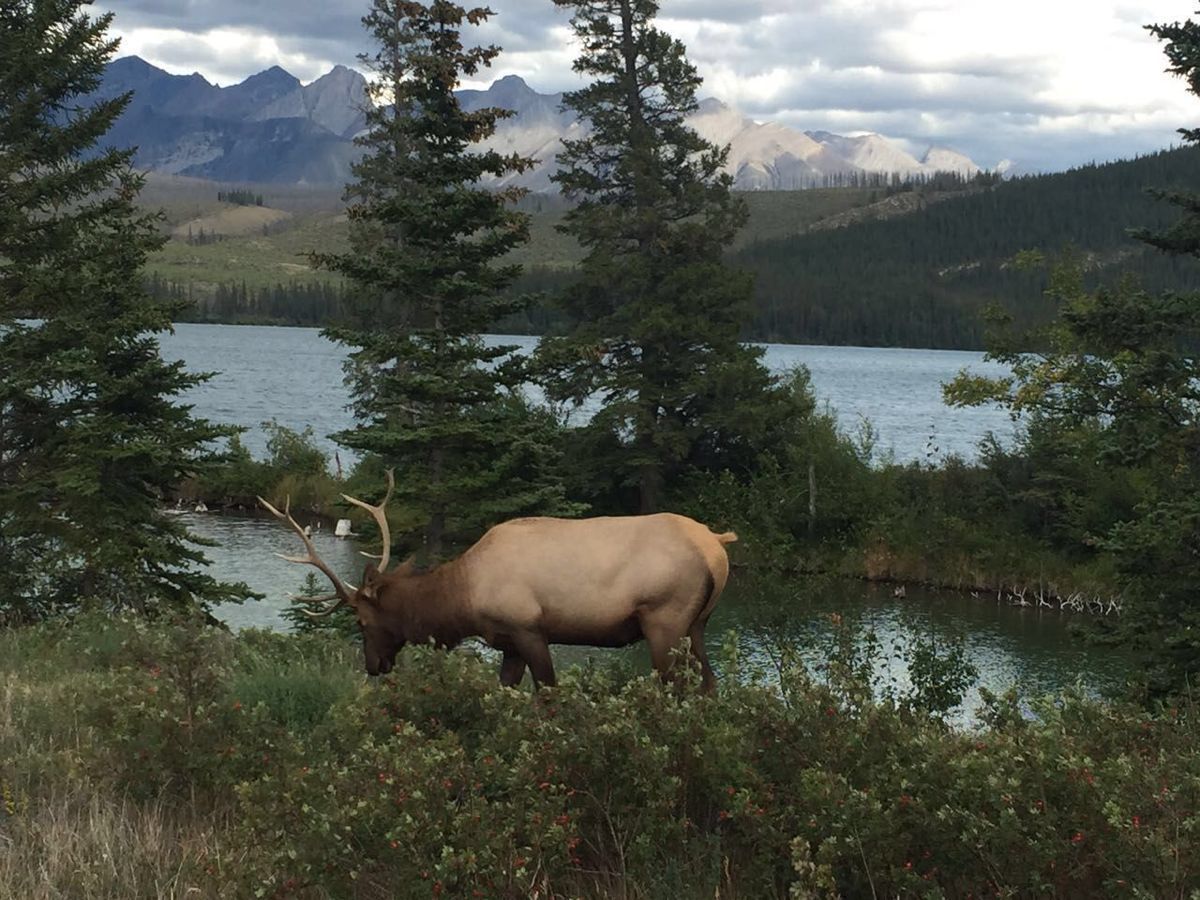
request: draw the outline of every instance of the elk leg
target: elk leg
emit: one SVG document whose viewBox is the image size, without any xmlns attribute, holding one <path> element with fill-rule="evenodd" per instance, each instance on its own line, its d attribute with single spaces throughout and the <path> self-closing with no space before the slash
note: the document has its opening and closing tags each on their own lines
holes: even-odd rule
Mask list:
<svg viewBox="0 0 1200 900">
<path fill-rule="evenodd" d="M 672 654 L 678 647 L 683 636 L 678 629 L 643 621 L 642 630 L 650 650 L 652 665 L 664 682 L 672 682 Z"/>
<path fill-rule="evenodd" d="M 705 622 L 699 620 L 692 627 L 689 633 L 692 654 L 700 664 L 702 677 L 702 687 L 705 693 L 715 692 L 716 684 L 715 676 L 708 659 L 705 643 Z"/>
<path fill-rule="evenodd" d="M 521 656 L 513 652 L 505 651 L 503 657 L 500 670 L 500 683 L 507 687 L 516 687 L 521 681 L 526 671 L 526 662 Z"/>
<path fill-rule="evenodd" d="M 521 634 L 513 637 L 512 642 L 517 652 L 528 666 L 536 688 L 542 686 L 552 687 L 556 685 L 556 679 L 548 644 L 539 634 Z"/>
</svg>

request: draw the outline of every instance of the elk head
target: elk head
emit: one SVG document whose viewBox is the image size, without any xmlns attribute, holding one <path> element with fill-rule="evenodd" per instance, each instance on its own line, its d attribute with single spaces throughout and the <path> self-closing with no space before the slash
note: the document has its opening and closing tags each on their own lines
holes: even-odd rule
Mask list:
<svg viewBox="0 0 1200 900">
<path fill-rule="evenodd" d="M 394 472 L 387 470 L 387 493 L 379 505 L 371 505 L 343 493 L 342 498 L 370 513 L 381 531 L 382 551 L 373 562 L 366 564 L 361 586 L 357 587 L 344 583 L 319 556 L 311 539 L 291 515 L 289 497 L 282 512 L 259 496 L 258 501 L 277 518 L 289 526 L 304 542 L 306 556 L 277 555 L 290 562 L 315 566 L 328 578 L 334 589 L 332 593 L 316 599 L 320 601 L 335 601 L 319 611 L 304 611 L 314 618 L 327 617 L 343 606 L 349 606 L 355 613 L 362 636 L 366 670 L 371 676 L 385 674 L 393 667 L 396 654 L 403 645 L 403 637 L 390 628 L 379 605 L 379 588 L 386 575 L 390 556 L 390 531 L 384 510 L 394 491 Z"/>
</svg>

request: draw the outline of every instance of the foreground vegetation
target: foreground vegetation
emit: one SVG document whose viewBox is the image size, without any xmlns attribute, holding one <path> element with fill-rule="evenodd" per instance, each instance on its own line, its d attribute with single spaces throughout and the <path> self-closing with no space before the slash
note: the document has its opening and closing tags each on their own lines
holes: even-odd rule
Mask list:
<svg viewBox="0 0 1200 900">
<path fill-rule="evenodd" d="M 957 688 L 936 666 L 905 696 L 871 699 L 864 661 L 855 657 L 846 627 L 834 629 L 827 664 L 814 674 L 785 661 L 776 682 L 761 682 L 732 649 L 723 655 L 721 693 L 708 699 L 686 686 L 681 700 L 652 679 L 606 665 L 570 670 L 557 690 L 537 696 L 498 687 L 494 665 L 467 651 L 405 650 L 393 676 L 364 680 L 358 655 L 339 637 L 244 633 L 238 637 L 185 620 L 144 621 L 87 616 L 0 634 L 0 895 L 16 897 L 257 896 L 294 897 L 615 897 L 1050 896 L 1183 897 L 1200 888 L 1200 761 L 1195 710 L 1187 706 L 1153 712 L 1069 696 L 1032 704 L 1033 719 L 1014 696 L 992 698 L 973 731 L 949 730 L 938 715 Z"/>
</svg>

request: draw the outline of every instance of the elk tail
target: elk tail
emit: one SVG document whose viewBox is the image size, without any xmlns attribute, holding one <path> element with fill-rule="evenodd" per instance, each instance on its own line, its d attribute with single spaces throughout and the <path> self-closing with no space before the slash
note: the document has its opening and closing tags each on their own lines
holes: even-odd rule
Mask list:
<svg viewBox="0 0 1200 900">
<path fill-rule="evenodd" d="M 718 541 L 723 544 L 729 544 L 738 541 L 738 535 L 732 531 L 721 534 L 715 535 Z"/>
</svg>

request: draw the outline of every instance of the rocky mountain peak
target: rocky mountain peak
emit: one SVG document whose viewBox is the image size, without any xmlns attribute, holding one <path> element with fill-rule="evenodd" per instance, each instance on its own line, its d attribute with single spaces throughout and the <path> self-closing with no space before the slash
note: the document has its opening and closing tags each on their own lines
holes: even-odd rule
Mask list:
<svg viewBox="0 0 1200 900">
<path fill-rule="evenodd" d="M 980 172 L 981 168 L 967 156 L 949 148 L 936 146 L 931 146 L 927 151 L 922 159 L 922 164 L 931 171 L 948 172 L 954 172 L 970 177 Z"/>
<path fill-rule="evenodd" d="M 731 108 L 719 99 L 712 97 L 707 97 L 699 100 L 696 114 L 701 115 L 706 115 L 715 114 L 727 111 Z"/>
<path fill-rule="evenodd" d="M 290 86 L 301 84 L 297 78 L 278 65 L 274 65 L 265 70 L 249 77 L 243 81 L 241 85 L 256 84 L 278 84 Z"/>
<path fill-rule="evenodd" d="M 365 122 L 365 110 L 369 102 L 367 88 L 367 81 L 361 73 L 343 66 L 336 66 L 335 68 L 303 88 L 303 102 L 308 115 L 314 121 L 336 134 L 351 137 L 360 130 Z"/>
<path fill-rule="evenodd" d="M 278 65 L 222 89 L 198 76 L 174 76 L 134 56 L 111 62 L 98 97 L 134 90 L 134 102 L 109 136 L 119 146 L 138 147 L 137 164 L 151 169 L 230 181 L 345 181 L 359 150 L 351 140 L 364 127 L 368 96 L 366 79 L 356 70 L 340 65 L 306 86 Z M 819 185 L 844 176 L 867 172 L 908 176 L 947 170 L 970 174 L 980 170 L 968 157 L 946 148 L 932 147 L 919 162 L 896 143 L 874 132 L 847 136 L 824 131 L 803 132 L 779 123 L 754 121 L 719 99 L 703 98 L 688 121 L 704 138 L 720 146 L 730 145 L 728 168 L 738 188 L 746 190 L 789 190 Z M 513 179 L 514 183 L 537 190 L 549 190 L 562 139 L 586 133 L 587 126 L 561 107 L 562 94 L 540 94 L 517 75 L 505 75 L 484 90 L 458 91 L 459 102 L 468 111 L 492 106 L 512 110 L 516 115 L 500 121 L 486 146 L 535 159 L 535 168 Z"/>
</svg>

